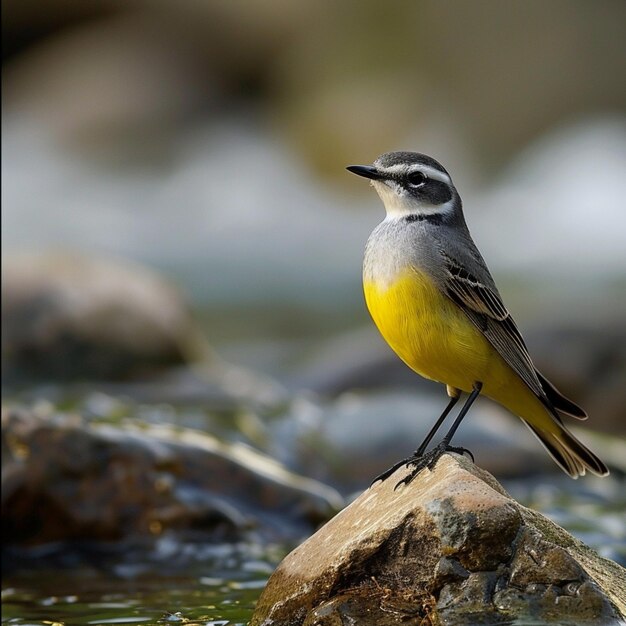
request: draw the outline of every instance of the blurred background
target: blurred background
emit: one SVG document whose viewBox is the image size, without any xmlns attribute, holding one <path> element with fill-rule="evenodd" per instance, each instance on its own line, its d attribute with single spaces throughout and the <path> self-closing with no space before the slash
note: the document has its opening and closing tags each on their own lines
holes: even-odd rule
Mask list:
<svg viewBox="0 0 626 626">
<path fill-rule="evenodd" d="M 278 1 L 146 2 L 9 1 L 3 3 L 2 240 L 5 255 L 52 251 L 137 261 L 163 273 L 182 290 L 203 324 L 210 342 L 226 359 L 284 377 L 334 333 L 363 329 L 348 345 L 362 350 L 353 355 L 342 350 L 344 364 L 363 358 L 363 346 L 386 353 L 364 309 L 359 274 L 365 239 L 383 215 L 379 200 L 369 188 L 344 170 L 347 164 L 368 163 L 385 150 L 408 149 L 430 153 L 450 170 L 463 198 L 470 228 L 533 350 L 572 391 L 590 374 L 603 389 L 594 409 L 624 407 L 614 396 L 624 385 L 626 294 L 626 177 L 626 117 L 624 3 L 619 0 L 509 3 L 428 1 L 385 4 L 367 1 L 300 3 Z M 540 332 L 548 329 L 580 338 L 550 344 Z M 22 272 L 12 282 L 25 282 Z"/>
<path fill-rule="evenodd" d="M 9 0 L 3 4 L 3 242 L 5 252 L 57 249 L 134 259 L 160 269 L 180 285 L 197 308 L 229 311 L 211 329 L 211 341 L 221 342 L 222 326 L 238 322 L 236 338 L 300 335 L 312 330 L 367 324 L 358 281 L 364 240 L 382 215 L 377 197 L 344 169 L 347 164 L 368 163 L 385 150 L 410 149 L 432 154 L 450 169 L 463 197 L 470 226 L 517 318 L 564 324 L 575 318 L 599 326 L 624 312 L 626 260 L 624 164 L 626 160 L 624 3 L 619 0 L 506 3 L 487 1 L 468 3 L 424 1 L 415 3 L 242 1 L 182 2 L 46 2 Z M 538 283 L 549 286 L 548 297 L 531 301 L 517 293 Z"/>
<path fill-rule="evenodd" d="M 51 381 L 124 378 L 136 373 L 127 363 L 143 350 L 141 367 L 211 360 L 231 365 L 219 382 L 227 392 L 246 392 L 248 400 L 289 399 L 277 425 L 268 428 L 258 402 L 236 411 L 237 433 L 220 435 L 251 442 L 292 468 L 348 490 L 362 486 L 391 460 L 425 429 L 446 401 L 441 388 L 421 382 L 392 355 L 370 322 L 362 299 L 360 274 L 364 241 L 383 215 L 381 203 L 367 184 L 346 172 L 345 165 L 370 163 L 382 152 L 400 149 L 422 151 L 441 161 L 451 173 L 463 198 L 468 224 L 540 368 L 591 413 L 590 429 L 623 435 L 626 425 L 626 82 L 626 4 L 621 0 L 529 0 L 522 2 L 427 0 L 412 3 L 359 0 L 306 2 L 231 0 L 132 1 L 6 0 L 2 3 L 3 65 L 2 130 L 3 373 L 5 397 L 56 402 L 65 395 L 50 391 Z M 210 407 L 204 385 L 184 378 L 159 383 L 158 391 L 134 388 L 124 396 L 161 405 L 140 415 L 154 421 L 176 419 L 197 427 L 198 419 L 163 409 L 176 398 Z M 119 395 L 91 385 L 78 407 L 99 415 L 119 411 Z M 485 430 L 510 442 L 513 419 L 495 413 Z M 495 455 L 476 456 L 495 471 L 507 472 L 512 452 L 504 447 L 500 466 Z M 546 455 L 528 433 L 521 431 L 526 454 Z M 363 462 L 360 476 L 339 463 L 347 458 Z M 399 425 L 393 439 L 381 415 Z M 366 436 L 376 441 L 377 452 L 368 452 Z M 308 444 L 291 445 L 304 431 Z M 489 418 L 496 409 L 484 403 L 483 414 Z M 315 445 L 324 436 L 323 454 Z"/>
</svg>

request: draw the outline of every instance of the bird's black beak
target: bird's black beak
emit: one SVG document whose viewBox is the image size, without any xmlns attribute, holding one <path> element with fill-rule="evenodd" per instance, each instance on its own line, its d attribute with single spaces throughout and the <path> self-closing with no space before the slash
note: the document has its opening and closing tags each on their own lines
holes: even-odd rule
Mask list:
<svg viewBox="0 0 626 626">
<path fill-rule="evenodd" d="M 346 169 L 351 172 L 358 175 L 369 179 L 376 180 L 381 180 L 385 178 L 385 175 L 383 174 L 376 168 L 372 166 L 355 165 L 353 166 L 348 166 Z"/>
</svg>

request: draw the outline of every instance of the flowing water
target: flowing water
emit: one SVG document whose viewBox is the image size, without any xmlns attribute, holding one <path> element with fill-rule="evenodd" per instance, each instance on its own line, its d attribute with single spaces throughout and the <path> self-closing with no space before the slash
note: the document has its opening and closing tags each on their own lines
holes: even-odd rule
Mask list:
<svg viewBox="0 0 626 626">
<path fill-rule="evenodd" d="M 165 533 L 145 545 L 89 543 L 66 545 L 49 544 L 28 548 L 3 548 L 2 624 L 80 626 L 114 624 L 179 624 L 213 626 L 247 625 L 264 585 L 278 563 L 305 536 L 269 543 L 261 538 L 241 543 L 208 543 L 206 537 L 184 537 L 179 533 Z M 615 471 L 607 480 L 590 477 L 575 481 L 557 473 L 528 476 L 502 481 L 505 488 L 519 501 L 545 514 L 605 556 L 626 565 L 626 485 L 624 476 Z M 242 438 L 242 432 L 254 430 L 262 421 L 248 423 L 242 418 L 250 413 L 227 409 L 206 409 L 208 402 L 200 401 L 194 407 L 163 401 L 129 400 L 129 393 L 105 394 L 91 390 L 81 394 L 67 393 L 51 387 L 46 390 L 26 390 L 15 397 L 25 405 L 43 395 L 56 406 L 115 426 L 125 414 L 151 424 L 169 423 L 213 433 L 222 439 Z M 292 440 L 282 439 L 281 430 L 275 430 L 281 448 L 295 447 Z M 325 450 L 315 447 L 319 457 L 324 458 Z M 535 622 L 528 621 L 518 626 L 529 626 Z M 275 420 L 286 416 L 274 415 Z"/>
<path fill-rule="evenodd" d="M 2 624 L 38 625 L 159 624 L 199 624 L 217 626 L 246 624 L 252 614 L 255 602 L 269 575 L 288 546 L 222 545 L 207 546 L 186 544 L 166 538 L 149 556 L 138 562 L 133 555 L 120 555 L 118 547 L 114 554 L 91 554 L 92 562 L 71 567 L 72 557 L 66 554 L 61 557 L 64 567 L 38 566 L 36 552 L 21 558 L 20 569 L 3 580 Z M 53 554 L 40 555 L 48 564 Z M 79 559 L 85 560 L 84 552 Z"/>
<path fill-rule="evenodd" d="M 126 552 L 119 546 L 109 552 L 101 548 L 83 549 L 80 554 L 55 553 L 56 546 L 7 556 L 16 567 L 3 580 L 2 603 L 2 624 L 80 626 L 106 624 L 179 624 L 211 626 L 233 626 L 247 624 L 264 584 L 278 562 L 292 546 L 286 545 L 206 545 L 181 542 L 174 537 L 162 537 L 149 553 Z M 505 485 L 513 495 L 545 513 L 606 556 L 626 564 L 626 525 L 623 514 L 626 503 L 624 482 L 616 477 L 605 481 L 575 482 L 551 477 L 542 482 L 518 480 Z"/>
</svg>

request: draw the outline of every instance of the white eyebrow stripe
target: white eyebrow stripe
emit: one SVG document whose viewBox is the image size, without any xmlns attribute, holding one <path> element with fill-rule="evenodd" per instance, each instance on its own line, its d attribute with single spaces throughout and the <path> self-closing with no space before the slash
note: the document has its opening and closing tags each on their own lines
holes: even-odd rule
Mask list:
<svg viewBox="0 0 626 626">
<path fill-rule="evenodd" d="M 416 170 L 420 171 L 426 175 L 430 179 L 439 181 L 447 184 L 451 184 L 451 180 L 449 176 L 442 172 L 436 169 L 426 166 L 419 166 Z"/>
<path fill-rule="evenodd" d="M 452 182 L 449 176 L 437 169 L 422 164 L 411 165 L 404 163 L 400 163 L 385 167 L 379 167 L 380 171 L 394 175 L 399 174 L 405 174 L 412 171 L 419 171 L 425 174 L 430 179 L 445 183 L 451 186 Z"/>
</svg>

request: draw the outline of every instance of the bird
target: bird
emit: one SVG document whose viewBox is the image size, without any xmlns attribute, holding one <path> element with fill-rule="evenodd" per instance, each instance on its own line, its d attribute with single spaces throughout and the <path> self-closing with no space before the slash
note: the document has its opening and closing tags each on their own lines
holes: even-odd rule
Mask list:
<svg viewBox="0 0 626 626">
<path fill-rule="evenodd" d="M 482 394 L 509 410 L 527 425 L 561 469 L 574 479 L 587 472 L 602 476 L 609 474 L 608 467 L 567 429 L 563 418 L 588 419 L 585 411 L 559 391 L 534 365 L 522 335 L 503 301 L 487 266 L 472 238 L 465 220 L 461 198 L 447 170 L 435 158 L 416 152 L 400 151 L 382 154 L 370 165 L 349 165 L 346 170 L 369 180 L 383 202 L 386 215 L 367 239 L 363 264 L 363 288 L 367 308 L 381 335 L 404 363 L 422 377 L 444 384 L 449 398 L 447 405 L 420 446 L 414 452 L 375 478 L 372 484 L 385 480 L 402 466 L 411 469 L 395 487 L 410 483 L 425 467 L 432 469 L 446 452 L 469 453 L 465 448 L 451 446 L 451 439 L 477 397 Z M 429 444 L 463 393 L 469 394 L 452 425 L 441 441 L 428 451 Z"/>
</svg>

